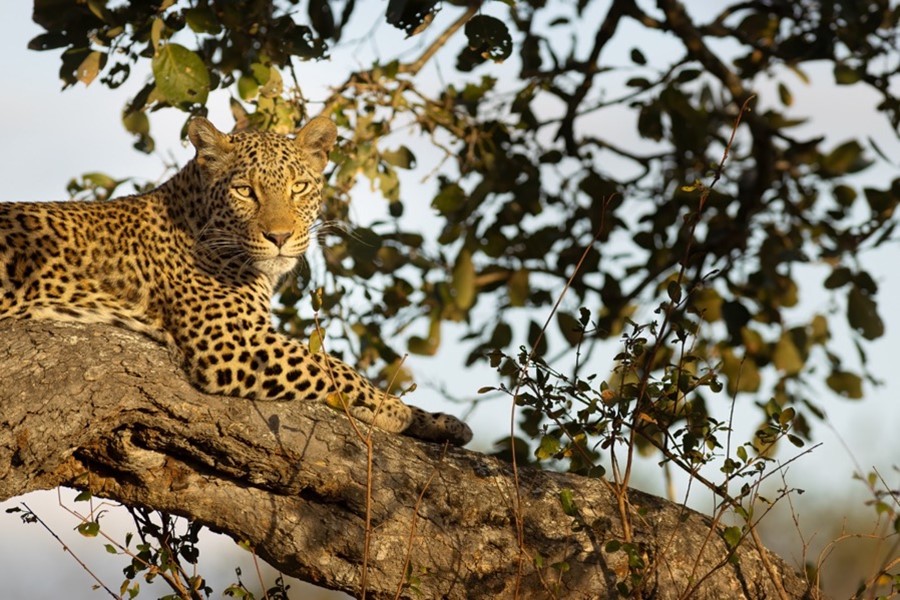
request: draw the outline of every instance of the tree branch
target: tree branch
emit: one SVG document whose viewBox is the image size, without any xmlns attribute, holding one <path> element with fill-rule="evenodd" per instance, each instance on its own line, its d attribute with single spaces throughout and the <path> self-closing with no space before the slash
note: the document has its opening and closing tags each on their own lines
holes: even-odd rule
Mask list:
<svg viewBox="0 0 900 600">
<path fill-rule="evenodd" d="M 468 6 L 467 10 L 464 12 L 433 41 L 420 57 L 411 63 L 400 65 L 398 72 L 415 76 L 439 49 L 440 50 L 455 33 L 461 28 L 480 10 L 481 2 L 475 2 Z"/>
<path fill-rule="evenodd" d="M 163 348 L 133 333 L 109 327 L 0 320 L 0 479 L 0 501 L 23 493 L 87 480 L 92 493 L 122 502 L 183 515 L 251 545 L 261 557 L 287 574 L 330 588 L 359 594 L 367 509 L 373 525 L 367 578 L 369 598 L 392 598 L 406 582 L 407 562 L 424 598 L 511 598 L 516 584 L 517 545 L 513 513 L 513 479 L 509 465 L 481 454 L 380 433 L 374 435 L 372 496 L 367 498 L 367 452 L 342 415 L 317 404 L 256 402 L 201 394 L 192 388 Z M 551 472 L 520 470 L 521 513 L 529 562 L 519 585 L 520 597 L 581 599 L 619 596 L 614 585 L 630 577 L 626 551 L 607 552 L 607 543 L 622 536 L 614 497 L 602 481 Z M 719 530 L 705 516 L 639 492 L 628 493 L 637 551 L 653 569 L 639 574 L 645 591 L 657 598 L 678 598 L 697 578 L 715 569 L 692 598 L 756 598 L 774 596 L 776 589 L 757 552 L 748 544 L 738 546 L 735 561 L 724 561 L 730 552 Z M 805 597 L 807 586 L 783 561 L 772 558 L 784 589 L 793 598 Z M 576 510 L 563 512 L 559 493 L 571 489 Z"/>
<path fill-rule="evenodd" d="M 607 14 L 595 35 L 594 44 L 585 64 L 584 77 L 576 90 L 568 100 L 566 113 L 561 123 L 557 136 L 565 142 L 568 154 L 578 156 L 578 145 L 574 136 L 574 122 L 581 104 L 591 88 L 599 68 L 598 62 L 601 51 L 612 38 L 616 31 L 622 17 L 631 13 L 634 8 L 634 0 L 614 0 Z"/>
<path fill-rule="evenodd" d="M 722 83 L 729 92 L 737 107 L 746 106 L 754 95 L 753 91 L 745 88 L 741 78 L 724 63 L 718 57 L 705 43 L 701 33 L 691 20 L 684 7 L 678 0 L 657 0 L 658 8 L 663 11 L 666 17 L 666 27 L 679 37 L 686 48 L 690 57 L 696 60 L 711 74 Z M 753 154 L 755 162 L 755 177 L 753 188 L 741 204 L 737 221 L 742 227 L 757 212 L 763 207 L 762 199 L 775 177 L 774 165 L 777 154 L 772 138 L 772 131 L 765 120 L 766 119 L 749 110 L 744 116 L 753 138 Z"/>
</svg>

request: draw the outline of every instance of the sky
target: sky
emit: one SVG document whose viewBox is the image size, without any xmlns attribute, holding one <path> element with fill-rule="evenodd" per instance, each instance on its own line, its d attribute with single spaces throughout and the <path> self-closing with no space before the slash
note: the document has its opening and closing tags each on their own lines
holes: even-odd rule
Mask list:
<svg viewBox="0 0 900 600">
<path fill-rule="evenodd" d="M 0 22 L 0 56 L 4 56 L 4 92 L 0 97 L 0 181 L 4 182 L 1 201 L 33 201 L 66 199 L 66 183 L 75 175 L 98 170 L 119 178 L 159 181 L 166 176 L 165 161 L 183 164 L 193 154 L 177 138 L 184 117 L 169 110 L 152 117 L 158 152 L 149 156 L 133 151 L 131 138 L 120 125 L 118 115 L 140 79 L 113 92 L 96 83 L 88 89 L 80 85 L 62 92 L 57 76 L 59 53 L 27 51 L 26 42 L 41 31 L 30 19 L 30 2 L 4 2 Z M 900 314 L 891 311 L 888 299 L 900 296 L 900 273 L 896 272 L 898 246 L 892 243 L 864 261 L 879 284 L 887 335 L 870 346 L 871 370 L 885 382 L 880 388 L 868 388 L 866 399 L 855 403 L 830 397 L 819 400 L 827 409 L 829 425 L 814 425 L 815 436 L 824 446 L 791 466 L 790 483 L 811 492 L 795 499 L 795 507 L 822 499 L 860 505 L 863 487 L 850 479 L 857 463 L 865 471 L 876 465 L 896 487 L 898 476 L 891 466 L 900 464 L 900 400 L 900 371 L 895 367 L 900 349 Z M 103 593 L 90 591 L 92 582 L 51 536 L 34 525 L 22 526 L 16 516 L 0 512 L 0 579 L 9 598 L 57 597 L 62 589 L 70 599 L 103 597 Z M 811 129 L 826 127 L 830 142 L 837 143 L 851 137 L 872 136 L 890 157 L 900 157 L 900 143 L 874 109 L 873 99 L 854 87 L 804 86 L 797 80 L 793 86 L 796 114 L 815 114 Z M 86 540 L 71 531 L 78 521 L 58 505 L 55 491 L 24 498 L 82 556 L 86 556 L 114 589 L 121 580 L 122 561 L 111 560 L 96 540 Z M 452 350 L 432 360 L 411 357 L 410 364 L 420 380 L 447 386 L 458 397 L 473 397 L 478 388 L 499 383 L 489 368 L 462 370 L 460 356 Z M 496 422 L 509 423 L 509 405 L 500 400 L 478 411 L 469 419 L 477 438 L 471 447 L 483 450 L 500 435 Z M 253 570 L 248 554 L 226 542 L 209 551 L 205 569 L 219 580 L 231 582 L 234 566 L 241 565 L 245 574 Z M 360 222 L 386 216 L 387 204 L 362 188 L 353 208 Z M 654 460 L 641 464 L 640 486 L 658 495 L 665 491 Z M 900 175 L 900 168 L 882 163 L 865 175 L 879 186 Z M 212 100 L 211 119 L 224 130 L 231 125 L 226 102 Z M 304 67 L 303 82 L 327 81 L 328 62 Z M 755 412 L 738 413 L 738 427 L 750 428 L 758 422 Z M 428 398 L 427 408 L 461 413 L 461 408 Z M 711 499 L 696 495 L 691 502 L 697 509 L 711 511 Z M 774 99 L 774 86 L 762 82 L 763 102 Z M 594 124 L 606 128 L 621 126 L 612 119 Z M 424 221 L 430 219 L 427 206 L 418 208 Z M 610 360 L 616 349 L 612 347 L 599 355 Z M 34 565 L 53 565 L 35 576 Z M 804 531 L 816 531 L 817 524 L 804 523 Z M 1 509 L 23 502 L 23 498 L 0 505 Z M 361 49 L 359 61 L 368 56 L 366 47 Z M 828 80 L 827 74 L 817 73 L 816 79 Z M 72 507 L 70 493 L 66 505 Z"/>
</svg>

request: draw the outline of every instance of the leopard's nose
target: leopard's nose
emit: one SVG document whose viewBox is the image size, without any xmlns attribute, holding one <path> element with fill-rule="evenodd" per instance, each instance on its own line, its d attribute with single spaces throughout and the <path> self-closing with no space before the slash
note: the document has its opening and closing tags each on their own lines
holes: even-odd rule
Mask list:
<svg viewBox="0 0 900 600">
<path fill-rule="evenodd" d="M 263 233 L 263 237 L 272 242 L 276 247 L 281 248 L 285 243 L 289 239 L 293 233 L 292 231 L 269 231 Z"/>
</svg>

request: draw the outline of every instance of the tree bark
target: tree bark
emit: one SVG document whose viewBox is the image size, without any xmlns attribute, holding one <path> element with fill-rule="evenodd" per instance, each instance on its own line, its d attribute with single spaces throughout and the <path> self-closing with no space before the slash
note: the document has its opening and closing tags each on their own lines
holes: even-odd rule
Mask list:
<svg viewBox="0 0 900 600">
<path fill-rule="evenodd" d="M 322 405 L 252 401 L 204 395 L 190 386 L 166 349 L 134 333 L 110 327 L 9 320 L 0 321 L 0 500 L 62 485 L 88 488 L 96 495 L 185 516 L 249 544 L 265 560 L 288 575 L 361 596 L 367 510 L 372 524 L 365 577 L 367 598 L 413 597 L 458 599 L 489 598 L 543 598 L 588 599 L 620 597 L 616 585 L 640 576 L 644 598 L 779 598 L 818 597 L 805 581 L 778 557 L 763 554 L 745 539 L 731 559 L 721 531 L 708 517 L 638 491 L 629 491 L 627 512 L 635 533 L 632 561 L 644 562 L 644 571 L 629 570 L 627 551 L 607 551 L 607 542 L 621 539 L 623 529 L 615 495 L 606 481 L 520 468 L 517 487 L 510 465 L 470 451 L 419 442 L 410 438 L 373 432 L 372 453 L 345 416 Z M 571 489 L 575 510 L 564 511 L 559 494 Z M 404 587 L 413 575 L 421 596 Z"/>
</svg>

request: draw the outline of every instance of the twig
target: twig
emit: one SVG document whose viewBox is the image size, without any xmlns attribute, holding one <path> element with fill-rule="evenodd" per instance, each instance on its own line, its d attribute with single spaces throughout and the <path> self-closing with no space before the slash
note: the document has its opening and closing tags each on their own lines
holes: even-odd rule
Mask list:
<svg viewBox="0 0 900 600">
<path fill-rule="evenodd" d="M 402 570 L 404 573 L 408 572 L 410 566 L 412 550 L 414 543 L 418 513 L 425 494 L 434 478 L 438 472 L 438 466 L 444 461 L 449 444 L 445 441 L 440 458 L 433 468 L 421 491 L 413 508 L 412 519 L 406 553 Z M 395 600 L 400 600 L 403 589 L 404 582 L 402 580 L 398 585 L 395 597 Z"/>
<path fill-rule="evenodd" d="M 516 584 L 514 597 L 518 598 L 519 587 L 522 574 L 525 553 L 524 544 L 524 525 L 521 513 L 521 496 L 519 488 L 519 475 L 515 444 L 515 423 L 516 407 L 515 400 L 521 388 L 521 378 L 518 378 L 516 387 L 512 395 L 513 400 L 510 413 L 510 435 L 511 457 L 513 475 L 515 507 L 514 513 L 516 522 L 516 530 L 519 549 Z M 599 227 L 591 243 L 587 244 L 574 269 L 557 298 L 537 337 L 533 343 L 532 348 L 520 371 L 522 373 L 533 360 L 537 349 L 547 330 L 552 319 L 575 278 L 581 271 L 582 266 L 595 242 L 599 239 L 604 229 L 605 222 L 606 208 L 612 197 L 605 201 Z M 627 527 L 627 519 L 623 523 L 623 527 Z"/>
<path fill-rule="evenodd" d="M 57 542 L 59 542 L 65 552 L 68 552 L 84 571 L 88 573 L 97 583 L 101 587 L 112 597 L 121 600 L 121 597 L 110 590 L 92 570 L 84 563 L 38 515 L 23 501 L 21 504 L 35 519 L 39 523 L 43 526 L 46 531 L 50 533 Z"/>
<path fill-rule="evenodd" d="M 408 74 L 415 75 L 448 40 L 455 33 L 472 18 L 480 8 L 482 3 L 479 1 L 471 4 L 464 13 L 439 36 L 432 43 L 419 58 L 412 63 L 400 66 L 397 71 Z"/>
<path fill-rule="evenodd" d="M 475 2 L 439 36 L 432 43 L 416 60 L 410 63 L 400 64 L 398 68 L 398 73 L 403 73 L 414 77 L 433 56 L 480 8 L 482 2 Z M 325 101 L 321 114 L 329 114 L 340 100 L 342 91 L 358 82 L 371 78 L 373 74 L 372 70 L 354 72 L 343 84 L 335 88 L 331 95 Z"/>
<path fill-rule="evenodd" d="M 314 321 L 317 333 L 322 344 L 321 350 L 325 358 L 324 362 L 334 390 L 351 426 L 360 440 L 365 444 L 367 457 L 366 496 L 366 507 L 363 557 L 361 577 L 361 598 L 366 599 L 367 589 L 368 561 L 372 530 L 371 520 L 372 516 L 373 472 L 374 447 L 372 435 L 375 428 L 374 422 L 396 381 L 398 375 L 406 356 L 403 357 L 388 384 L 387 389 L 382 391 L 379 401 L 373 413 L 373 422 L 369 424 L 364 435 L 357 424 L 357 419 L 352 416 L 349 411 L 349 403 L 345 399 L 338 385 L 332 368 L 330 359 L 324 347 L 324 335 L 316 314 Z"/>
<path fill-rule="evenodd" d="M 253 550 L 251 554 L 257 577 L 261 587 L 263 596 L 265 600 L 269 600 L 268 593 L 264 580 L 262 575 L 261 570 L 256 552 Z"/>
</svg>

